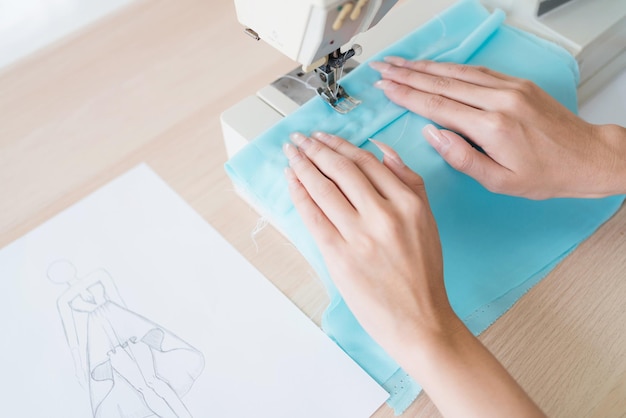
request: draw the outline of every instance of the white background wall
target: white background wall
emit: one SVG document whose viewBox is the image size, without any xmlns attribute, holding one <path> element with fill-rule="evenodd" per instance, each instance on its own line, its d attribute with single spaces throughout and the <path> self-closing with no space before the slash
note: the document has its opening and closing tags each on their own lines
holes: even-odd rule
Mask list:
<svg viewBox="0 0 626 418">
<path fill-rule="evenodd" d="M 83 27 L 101 17 L 131 2 L 133 0 L 0 0 L 0 69 L 37 50 Z"/>
</svg>

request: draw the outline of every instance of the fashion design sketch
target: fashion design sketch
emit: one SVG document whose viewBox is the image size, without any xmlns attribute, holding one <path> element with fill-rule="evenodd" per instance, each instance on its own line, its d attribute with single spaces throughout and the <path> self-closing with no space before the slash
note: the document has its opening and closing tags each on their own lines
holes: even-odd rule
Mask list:
<svg viewBox="0 0 626 418">
<path fill-rule="evenodd" d="M 204 368 L 204 357 L 202 353 L 163 327 L 128 309 L 123 301 L 111 276 L 103 268 L 79 278 L 73 263 L 60 259 L 49 266 L 47 273 L 50 280 L 58 284 L 64 284 L 68 287 L 56 302 L 73 359 L 76 376 L 81 384 L 89 393 L 93 418 L 123 417 L 127 418 L 152 417 L 175 418 L 192 417 L 181 398 L 189 391 Z"/>
</svg>

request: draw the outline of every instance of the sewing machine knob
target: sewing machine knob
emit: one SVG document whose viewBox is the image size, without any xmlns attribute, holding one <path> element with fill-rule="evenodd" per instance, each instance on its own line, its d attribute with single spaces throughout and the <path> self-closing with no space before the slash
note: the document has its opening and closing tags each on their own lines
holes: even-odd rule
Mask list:
<svg viewBox="0 0 626 418">
<path fill-rule="evenodd" d="M 356 6 L 352 11 L 350 18 L 353 21 L 357 20 L 360 16 L 362 10 L 368 2 L 370 0 L 358 0 Z"/>
<path fill-rule="evenodd" d="M 355 45 L 352 45 L 351 49 L 353 49 L 355 55 L 357 56 L 361 55 L 362 51 L 362 46 L 358 44 L 353 44 Z"/>
<path fill-rule="evenodd" d="M 342 27 L 345 20 L 353 9 L 354 5 L 353 3 L 349 2 L 343 5 L 332 26 L 333 31 L 338 31 Z"/>
</svg>

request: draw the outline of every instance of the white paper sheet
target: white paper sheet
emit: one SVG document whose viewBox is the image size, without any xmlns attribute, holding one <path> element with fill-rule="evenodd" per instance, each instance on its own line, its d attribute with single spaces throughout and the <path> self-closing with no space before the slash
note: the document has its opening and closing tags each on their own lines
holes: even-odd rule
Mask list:
<svg viewBox="0 0 626 418">
<path fill-rule="evenodd" d="M 270 417 L 274 418 L 369 417 L 388 395 L 320 330 L 144 164 L 127 173 L 0 251 L 0 394 L 0 415 L 10 417 Z"/>
</svg>

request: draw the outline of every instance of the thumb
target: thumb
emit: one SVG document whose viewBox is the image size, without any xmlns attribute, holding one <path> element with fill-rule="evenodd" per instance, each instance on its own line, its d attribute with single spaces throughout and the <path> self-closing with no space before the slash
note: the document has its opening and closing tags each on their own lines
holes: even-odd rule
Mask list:
<svg viewBox="0 0 626 418">
<path fill-rule="evenodd" d="M 470 176 L 488 188 L 487 185 L 492 183 L 491 179 L 502 177 L 505 173 L 506 169 L 485 154 L 472 147 L 466 140 L 454 132 L 446 130 L 440 130 L 432 125 L 426 125 L 422 131 L 425 138 L 449 165 L 457 170 Z"/>
</svg>

